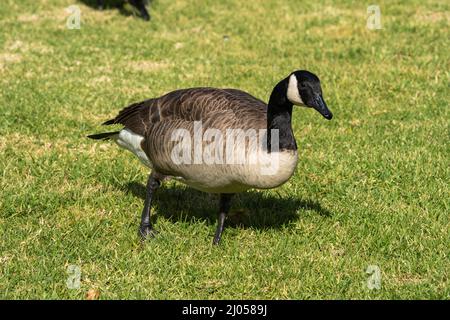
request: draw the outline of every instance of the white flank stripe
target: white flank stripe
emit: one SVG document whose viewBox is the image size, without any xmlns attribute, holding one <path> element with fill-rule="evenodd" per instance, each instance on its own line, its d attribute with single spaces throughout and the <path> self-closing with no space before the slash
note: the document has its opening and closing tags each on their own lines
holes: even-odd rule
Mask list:
<svg viewBox="0 0 450 320">
<path fill-rule="evenodd" d="M 143 141 L 144 137 L 128 129 L 124 129 L 120 131 L 120 132 L 115 141 L 119 146 L 128 150 L 137 156 L 140 161 L 145 165 L 150 168 L 152 168 L 151 163 L 146 154 L 143 150 L 141 146 L 141 142 Z"/>
</svg>

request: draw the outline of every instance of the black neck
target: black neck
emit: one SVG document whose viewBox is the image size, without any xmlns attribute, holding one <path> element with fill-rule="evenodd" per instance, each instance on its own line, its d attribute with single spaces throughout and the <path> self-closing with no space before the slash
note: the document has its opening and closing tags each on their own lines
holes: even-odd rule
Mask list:
<svg viewBox="0 0 450 320">
<path fill-rule="evenodd" d="M 269 153 L 272 149 L 271 142 L 271 130 L 273 129 L 278 130 L 279 138 L 279 150 L 297 150 L 297 145 L 293 133 L 291 124 L 293 104 L 286 98 L 286 95 L 288 83 L 288 77 L 276 85 L 270 97 L 268 106 L 267 117 L 267 144 Z"/>
</svg>

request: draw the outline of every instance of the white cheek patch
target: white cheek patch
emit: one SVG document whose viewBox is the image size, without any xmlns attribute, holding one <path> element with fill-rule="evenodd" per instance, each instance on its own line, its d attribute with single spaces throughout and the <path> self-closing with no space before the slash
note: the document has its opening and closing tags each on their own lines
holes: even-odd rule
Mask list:
<svg viewBox="0 0 450 320">
<path fill-rule="evenodd" d="M 292 74 L 289 79 L 287 94 L 287 99 L 295 105 L 304 105 L 304 103 L 300 96 L 300 94 L 298 88 L 297 78 L 296 78 L 295 74 Z"/>
</svg>

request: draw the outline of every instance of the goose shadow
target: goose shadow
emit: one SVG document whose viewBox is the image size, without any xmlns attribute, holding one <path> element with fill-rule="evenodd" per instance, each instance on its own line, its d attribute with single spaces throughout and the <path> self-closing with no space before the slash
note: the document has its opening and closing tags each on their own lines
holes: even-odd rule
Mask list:
<svg viewBox="0 0 450 320">
<path fill-rule="evenodd" d="M 249 191 L 237 194 L 233 198 L 227 221 L 227 227 L 233 227 L 267 229 L 277 229 L 290 224 L 300 219 L 299 210 L 309 210 L 323 217 L 331 217 L 333 213 L 322 207 L 320 203 L 316 201 L 287 197 L 254 191 Z M 198 191 L 189 187 L 182 186 L 172 183 L 166 183 L 155 193 L 152 208 L 156 209 L 156 214 L 151 217 L 155 223 L 158 216 L 162 216 L 171 221 L 202 221 L 209 225 L 217 224 L 218 208 L 218 195 Z M 131 181 L 117 187 L 126 192 L 145 201 L 146 189 L 145 185 L 136 181 Z"/>
</svg>

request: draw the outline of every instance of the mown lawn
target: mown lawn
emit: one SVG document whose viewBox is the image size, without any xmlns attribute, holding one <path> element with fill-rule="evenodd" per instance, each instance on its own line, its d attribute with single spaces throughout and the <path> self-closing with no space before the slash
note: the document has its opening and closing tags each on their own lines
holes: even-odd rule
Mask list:
<svg viewBox="0 0 450 320">
<path fill-rule="evenodd" d="M 153 0 L 150 8 L 152 20 L 149 24 L 131 15 L 129 6 L 98 11 L 87 1 L 65 0 L 1 0 L 0 11 L 0 298 L 84 299 L 88 291 L 99 293 L 99 298 L 190 299 L 254 298 L 273 299 L 379 299 L 450 298 L 449 137 L 449 1 L 380 1 L 382 30 L 368 30 L 366 24 L 368 2 L 328 1 Z M 99 124 L 130 103 L 183 87 L 202 86 L 233 87 L 243 89 L 266 101 L 276 82 L 295 69 L 308 69 L 320 76 L 326 101 L 336 117 L 328 122 L 315 111 L 297 108 L 294 112 L 294 127 L 301 157 L 294 177 L 282 187 L 269 191 L 253 191 L 237 196 L 233 204 L 230 220 L 219 248 L 211 245 L 216 222 L 217 196 L 194 191 L 172 181 L 159 190 L 154 206 L 159 236 L 141 245 L 137 233 L 147 171 L 132 155 L 112 144 L 87 140 L 85 136 L 102 130 Z M 81 29 L 67 30 L 65 8 L 74 3 L 81 9 Z M 368 289 L 368 266 L 377 266 L 381 273 L 381 289 Z M 80 288 L 68 289 L 66 282 L 71 279 L 70 264 L 81 268 Z"/>
</svg>

